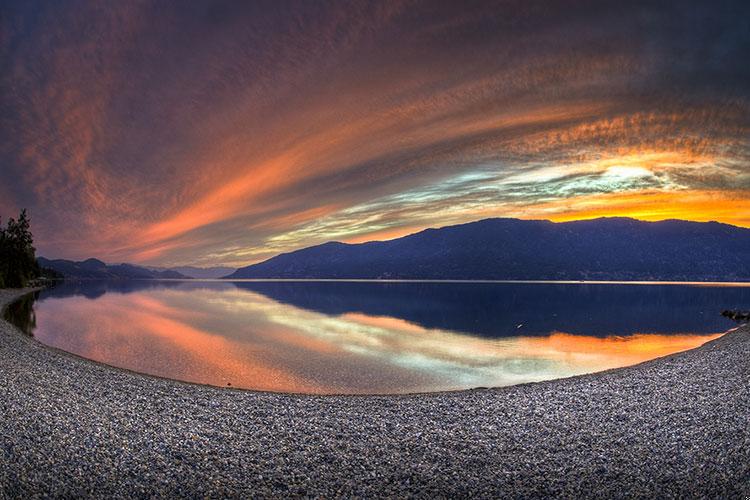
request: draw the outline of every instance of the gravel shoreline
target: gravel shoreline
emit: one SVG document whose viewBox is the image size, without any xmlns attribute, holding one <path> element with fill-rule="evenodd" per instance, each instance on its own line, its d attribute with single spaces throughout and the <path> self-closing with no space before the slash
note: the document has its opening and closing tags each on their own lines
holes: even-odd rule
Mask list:
<svg viewBox="0 0 750 500">
<path fill-rule="evenodd" d="M 404 396 L 314 396 L 278 394 L 215 388 L 144 376 L 94 363 L 42 345 L 0 319 L 0 498 L 56 497 L 277 497 L 281 496 L 558 497 L 617 498 L 638 496 L 748 498 L 750 494 L 750 328 L 743 326 L 699 348 L 627 368 L 561 380 L 493 389 Z M 0 308 L 24 293 L 19 290 L 0 290 Z"/>
</svg>

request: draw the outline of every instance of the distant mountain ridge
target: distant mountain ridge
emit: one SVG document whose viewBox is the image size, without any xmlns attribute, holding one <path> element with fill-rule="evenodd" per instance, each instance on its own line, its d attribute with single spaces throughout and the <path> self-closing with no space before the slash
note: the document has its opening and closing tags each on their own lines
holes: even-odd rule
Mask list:
<svg viewBox="0 0 750 500">
<path fill-rule="evenodd" d="M 186 279 L 190 277 L 172 270 L 157 271 L 129 264 L 108 265 L 100 260 L 92 258 L 82 261 L 74 261 L 62 259 L 50 260 L 40 256 L 37 261 L 41 267 L 52 269 L 62 274 L 65 278 L 74 279 Z"/>
<path fill-rule="evenodd" d="M 557 223 L 545 220 L 489 219 L 437 229 L 429 229 L 397 239 L 354 244 L 331 242 L 279 255 L 262 262 L 239 269 L 225 278 L 354 279 L 590 280 L 739 281 L 750 280 L 750 229 L 714 222 L 695 222 L 679 220 L 648 222 L 627 218 L 600 218 L 596 219 Z"/>
<path fill-rule="evenodd" d="M 223 277 L 237 270 L 235 268 L 222 266 L 206 267 L 207 268 L 192 266 L 177 266 L 169 268 L 148 266 L 148 269 L 156 271 L 165 271 L 169 270 L 177 272 L 191 278 L 202 279 L 214 279 Z"/>
</svg>

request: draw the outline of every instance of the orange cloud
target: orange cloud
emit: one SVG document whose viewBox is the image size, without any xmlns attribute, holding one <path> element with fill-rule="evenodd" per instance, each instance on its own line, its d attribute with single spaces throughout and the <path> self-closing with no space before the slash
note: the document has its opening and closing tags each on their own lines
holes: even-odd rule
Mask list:
<svg viewBox="0 0 750 500">
<path fill-rule="evenodd" d="M 645 58 L 640 39 L 643 16 L 611 6 L 590 11 L 592 30 L 567 8 L 552 2 L 541 12 L 530 8 L 506 9 L 420 4 L 298 6 L 294 17 L 269 5 L 268 15 L 242 3 L 226 7 L 226 13 L 130 5 L 107 9 L 86 0 L 73 12 L 51 3 L 35 12 L 16 5 L 3 27 L 12 39 L 4 83 L 1 185 L 13 195 L 2 209 L 30 208 L 40 253 L 53 257 L 83 258 L 94 255 L 109 261 L 138 261 L 156 264 L 222 263 L 245 264 L 246 260 L 331 239 L 352 241 L 399 236 L 412 229 L 466 221 L 490 214 L 563 217 L 573 213 L 660 216 L 655 197 L 615 202 L 622 185 L 581 186 L 581 177 L 610 169 L 622 179 L 650 171 L 649 185 L 627 185 L 627 190 L 695 193 L 748 190 L 748 100 L 730 85 L 700 88 L 700 77 L 684 85 L 684 70 L 733 81 L 705 61 L 685 60 L 669 38 L 685 21 L 683 11 L 667 4 L 655 8 L 670 25 L 649 32 L 649 55 Z M 745 203 L 723 210 L 720 195 L 701 205 L 696 195 L 676 213 L 700 220 L 711 218 L 748 224 Z M 728 41 L 722 71 L 730 71 L 738 57 L 731 33 L 745 33 L 737 15 L 713 16 L 707 22 Z M 449 183 L 452 178 L 490 171 L 494 174 L 473 184 Z M 695 55 L 712 50 L 696 39 Z M 594 198 L 613 201 L 609 207 L 595 207 Z M 378 208 L 355 222 L 370 204 Z M 560 174 L 545 188 L 550 173 Z"/>
<path fill-rule="evenodd" d="M 685 190 L 683 191 L 652 191 L 600 194 L 588 196 L 579 196 L 572 199 L 557 200 L 525 207 L 522 212 L 525 218 L 546 218 L 560 222 L 581 219 L 588 219 L 609 216 L 625 216 L 650 221 L 654 221 L 674 218 L 698 221 L 716 221 L 750 228 L 750 192 L 735 190 L 720 191 L 716 190 L 710 191 Z"/>
</svg>

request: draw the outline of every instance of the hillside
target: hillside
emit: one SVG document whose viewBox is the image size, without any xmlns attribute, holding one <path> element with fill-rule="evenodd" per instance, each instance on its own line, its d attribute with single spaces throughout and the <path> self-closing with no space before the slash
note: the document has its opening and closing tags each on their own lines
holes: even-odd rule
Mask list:
<svg viewBox="0 0 750 500">
<path fill-rule="evenodd" d="M 37 260 L 41 267 L 53 269 L 69 279 L 186 279 L 186 276 L 173 270 L 157 271 L 129 264 L 106 265 L 103 261 L 92 258 L 82 261 L 74 261 L 62 259 L 50 260 L 40 256 Z"/>
<path fill-rule="evenodd" d="M 490 219 L 437 229 L 430 229 L 389 241 L 350 244 L 331 242 L 276 256 L 263 262 L 238 269 L 226 278 L 232 279 L 249 278 L 412 279 L 579 280 L 716 280 L 733 281 L 750 280 L 750 229 L 712 222 L 705 223 L 674 220 L 647 222 L 626 218 L 602 218 L 591 220 L 558 223 L 542 220 Z"/>
<path fill-rule="evenodd" d="M 211 267 L 182 266 L 172 267 L 170 268 L 149 266 L 148 269 L 161 272 L 166 271 L 174 271 L 187 277 L 199 279 L 211 279 L 220 278 L 233 272 L 237 269 L 223 266 Z"/>
</svg>

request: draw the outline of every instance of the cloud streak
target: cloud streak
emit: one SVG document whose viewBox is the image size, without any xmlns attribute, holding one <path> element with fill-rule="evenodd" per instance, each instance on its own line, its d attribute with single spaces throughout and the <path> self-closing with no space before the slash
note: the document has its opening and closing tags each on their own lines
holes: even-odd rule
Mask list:
<svg viewBox="0 0 750 500">
<path fill-rule="evenodd" d="M 241 4 L 208 2 L 187 6 L 162 2 L 107 6 L 85 0 L 70 5 L 19 3 L 2 16 L 2 61 L 0 123 L 5 132 L 0 140 L 0 210 L 31 209 L 40 252 L 49 256 L 167 264 L 246 264 L 279 252 L 332 239 L 352 241 L 396 236 L 417 229 L 493 216 L 548 217 L 558 220 L 602 214 L 657 218 L 667 216 L 750 225 L 750 96 L 748 6 L 742 2 L 689 2 L 674 6 L 609 2 L 480 2 L 470 7 L 450 2 L 331 3 L 321 7 L 298 2 Z"/>
</svg>

